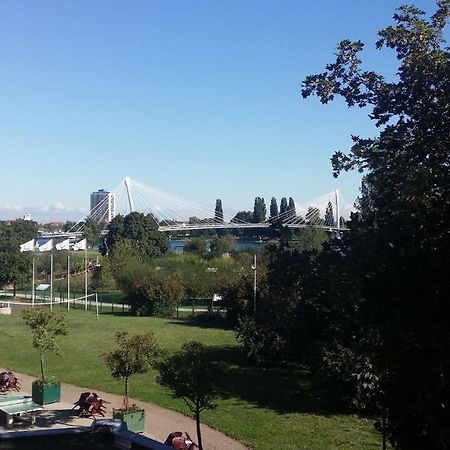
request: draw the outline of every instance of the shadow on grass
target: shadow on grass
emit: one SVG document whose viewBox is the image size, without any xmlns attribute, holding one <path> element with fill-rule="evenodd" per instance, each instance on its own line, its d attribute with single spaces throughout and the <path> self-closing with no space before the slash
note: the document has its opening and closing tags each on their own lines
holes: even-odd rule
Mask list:
<svg viewBox="0 0 450 450">
<path fill-rule="evenodd" d="M 214 314 L 209 314 L 205 313 L 203 314 L 199 314 L 195 316 L 181 317 L 175 320 L 171 320 L 169 323 L 176 325 L 192 327 L 198 328 L 202 328 L 221 329 L 228 330 L 233 329 L 228 324 L 225 318 L 221 316 Z"/>
<path fill-rule="evenodd" d="M 238 397 L 260 407 L 268 408 L 281 414 L 290 413 L 313 413 L 322 415 L 345 414 L 349 412 L 340 407 L 338 395 L 334 387 L 326 383 L 318 377 L 313 375 L 306 369 L 298 365 L 264 367 L 253 366 L 249 365 L 242 351 L 234 347 L 210 347 L 211 358 L 223 365 L 223 376 L 218 380 L 220 396 L 224 398 Z"/>
</svg>

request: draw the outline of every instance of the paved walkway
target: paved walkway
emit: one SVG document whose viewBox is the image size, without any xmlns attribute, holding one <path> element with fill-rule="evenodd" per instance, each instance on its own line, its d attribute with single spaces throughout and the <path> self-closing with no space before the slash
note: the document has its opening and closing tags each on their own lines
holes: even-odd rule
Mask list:
<svg viewBox="0 0 450 450">
<path fill-rule="evenodd" d="M 71 409 L 74 403 L 79 397 L 82 392 L 94 391 L 87 387 L 79 387 L 68 384 L 62 384 L 61 395 L 61 402 L 45 406 L 43 411 L 37 414 L 34 429 L 53 427 L 51 428 L 90 426 L 92 419 L 80 418 Z M 169 433 L 175 431 L 187 431 L 196 442 L 196 434 L 195 421 L 179 413 L 148 403 L 130 398 L 131 403 L 135 403 L 146 410 L 146 419 L 144 435 L 163 443 Z M 247 450 L 245 446 L 225 435 L 205 425 L 202 425 L 202 435 L 204 450 Z M 112 418 L 112 408 L 120 408 L 124 397 L 96 390 L 97 394 L 105 400 L 110 402 L 107 406 L 106 418 Z M 31 384 L 35 377 L 14 372 L 19 379 L 22 387 L 20 395 L 31 395 Z M 30 426 L 15 425 L 15 429 L 29 429 Z M 0 368 L 0 372 L 7 369 Z"/>
</svg>

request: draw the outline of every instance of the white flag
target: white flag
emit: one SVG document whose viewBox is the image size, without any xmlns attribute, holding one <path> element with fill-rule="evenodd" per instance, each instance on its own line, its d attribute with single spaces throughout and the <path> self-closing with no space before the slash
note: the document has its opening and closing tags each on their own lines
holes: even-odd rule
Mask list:
<svg viewBox="0 0 450 450">
<path fill-rule="evenodd" d="M 41 252 L 49 251 L 53 250 L 53 239 L 49 239 L 45 244 L 39 246 L 38 249 Z"/>
<path fill-rule="evenodd" d="M 74 244 L 73 249 L 74 251 L 81 250 L 86 250 L 87 248 L 87 244 L 86 239 L 84 239 Z"/>
<path fill-rule="evenodd" d="M 20 252 L 33 251 L 34 249 L 35 244 L 35 240 L 33 239 L 25 243 L 20 245 Z"/>
<path fill-rule="evenodd" d="M 70 248 L 70 240 L 69 238 L 55 245 L 57 251 L 58 250 L 69 250 Z"/>
</svg>

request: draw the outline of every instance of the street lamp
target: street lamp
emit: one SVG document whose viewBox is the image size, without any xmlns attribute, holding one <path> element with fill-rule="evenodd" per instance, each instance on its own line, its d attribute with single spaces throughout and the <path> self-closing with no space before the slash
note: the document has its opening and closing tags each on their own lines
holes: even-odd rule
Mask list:
<svg viewBox="0 0 450 450">
<path fill-rule="evenodd" d="M 254 261 L 252 266 L 251 267 L 254 273 L 254 283 L 253 287 L 254 299 L 254 306 L 253 304 L 254 310 L 254 316 L 256 319 L 256 305 L 257 285 L 257 268 L 256 253 L 254 256 Z"/>
</svg>

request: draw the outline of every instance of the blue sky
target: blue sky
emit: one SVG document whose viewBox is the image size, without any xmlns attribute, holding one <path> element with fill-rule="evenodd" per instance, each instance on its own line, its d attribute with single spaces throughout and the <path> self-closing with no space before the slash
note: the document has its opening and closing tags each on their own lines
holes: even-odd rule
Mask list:
<svg viewBox="0 0 450 450">
<path fill-rule="evenodd" d="M 395 72 L 395 57 L 391 51 L 375 51 L 376 31 L 392 22 L 392 15 L 400 0 L 365 0 L 267 1 L 263 0 L 181 1 L 45 1 L 3 0 L 0 4 L 0 147 L 2 174 L 0 178 L 0 218 L 15 218 L 28 211 L 41 220 L 77 218 L 88 209 L 90 192 L 100 188 L 113 189 L 126 176 L 162 190 L 213 208 L 216 198 L 222 198 L 225 210 L 252 209 L 254 196 L 263 196 L 268 204 L 271 197 L 293 196 L 297 203 L 304 203 L 338 187 L 346 203 L 350 205 L 358 194 L 359 174 L 346 174 L 335 180 L 331 174 L 330 157 L 334 150 L 348 150 L 351 134 L 374 135 L 376 131 L 363 110 L 349 109 L 340 101 L 324 106 L 315 98 L 302 100 L 299 85 L 306 75 L 320 72 L 331 59 L 337 42 L 343 38 L 360 39 L 367 44 L 363 57 L 366 67 L 391 75 Z M 435 9 L 434 0 L 415 0 L 415 4 L 429 12 Z"/>
</svg>

